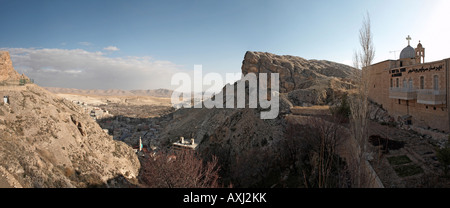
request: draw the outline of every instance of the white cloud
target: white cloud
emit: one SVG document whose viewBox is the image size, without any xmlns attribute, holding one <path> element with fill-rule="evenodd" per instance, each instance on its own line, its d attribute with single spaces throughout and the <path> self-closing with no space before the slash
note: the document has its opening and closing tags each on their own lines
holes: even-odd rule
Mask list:
<svg viewBox="0 0 450 208">
<path fill-rule="evenodd" d="M 109 46 L 103 49 L 103 50 L 115 52 L 113 51 L 120 51 L 118 50 L 120 49 L 115 46 Z"/>
<path fill-rule="evenodd" d="M 170 83 L 173 74 L 181 71 L 179 66 L 169 61 L 158 60 L 154 60 L 150 57 L 125 57 L 111 58 L 100 52 L 91 52 L 80 49 L 66 50 L 68 49 L 52 49 L 46 48 L 42 49 L 28 48 L 0 48 L 0 50 L 4 50 L 9 51 L 16 70 L 35 80 L 36 83 L 41 86 L 47 86 L 86 89 L 145 89 L 164 88 L 173 89 Z"/>
</svg>

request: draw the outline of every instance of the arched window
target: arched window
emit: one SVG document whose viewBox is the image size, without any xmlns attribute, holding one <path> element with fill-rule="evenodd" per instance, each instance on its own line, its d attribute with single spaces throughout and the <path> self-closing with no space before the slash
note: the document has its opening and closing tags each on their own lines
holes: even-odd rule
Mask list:
<svg viewBox="0 0 450 208">
<path fill-rule="evenodd" d="M 409 82 L 408 80 L 409 84 L 409 89 L 413 89 L 413 83 L 412 78 L 409 78 Z"/>
<path fill-rule="evenodd" d="M 439 79 L 438 75 L 434 75 L 433 80 L 434 80 L 433 85 L 434 83 L 433 89 L 435 90 L 439 90 Z"/>
<path fill-rule="evenodd" d="M 420 78 L 420 89 L 424 89 L 424 78 L 422 75 Z"/>
<path fill-rule="evenodd" d="M 407 82 L 405 77 L 403 80 L 403 88 L 405 88 L 406 90 L 407 86 Z"/>
</svg>

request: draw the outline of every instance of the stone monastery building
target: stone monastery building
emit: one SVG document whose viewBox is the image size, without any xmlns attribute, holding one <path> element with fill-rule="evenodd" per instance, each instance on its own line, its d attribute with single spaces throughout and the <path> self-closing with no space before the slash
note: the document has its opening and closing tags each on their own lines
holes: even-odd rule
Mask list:
<svg viewBox="0 0 450 208">
<path fill-rule="evenodd" d="M 449 92 L 450 88 L 449 82 L 450 78 L 450 58 L 438 61 L 430 62 L 425 62 L 425 49 L 419 41 L 416 49 L 410 46 L 411 37 L 407 36 L 408 44 L 402 51 L 398 60 L 387 60 L 369 66 L 369 99 L 374 102 L 382 106 L 392 116 L 397 120 L 405 124 L 426 129 L 435 129 L 447 133 L 450 131 L 450 113 L 448 109 L 448 104 L 450 100 Z"/>
</svg>

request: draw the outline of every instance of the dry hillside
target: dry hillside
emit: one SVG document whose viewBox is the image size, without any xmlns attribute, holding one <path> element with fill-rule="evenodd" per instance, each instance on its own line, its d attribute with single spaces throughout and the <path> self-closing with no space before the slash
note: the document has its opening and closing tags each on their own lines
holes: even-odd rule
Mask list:
<svg viewBox="0 0 450 208">
<path fill-rule="evenodd" d="M 260 120 L 260 109 L 181 109 L 174 113 L 174 120 L 168 127 L 165 135 L 172 140 L 178 136 L 183 136 L 187 137 L 194 136 L 197 140 L 202 141 L 205 135 L 214 135 L 219 128 L 236 129 L 233 134 L 226 134 L 227 138 L 236 137 L 238 140 L 244 138 L 246 134 L 252 134 L 256 135 L 267 130 L 270 132 L 256 139 L 261 140 L 261 139 L 270 140 L 280 136 L 279 130 L 271 130 L 271 126 L 280 124 L 283 114 L 290 113 L 290 108 L 294 106 L 307 105 L 327 105 L 339 100 L 340 96 L 355 87 L 350 81 L 352 75 L 357 71 L 353 68 L 345 65 L 327 61 L 307 60 L 299 57 L 291 56 L 280 56 L 268 53 L 254 52 L 249 51 L 245 55 L 242 67 L 242 73 L 246 74 L 250 72 L 259 73 L 280 73 L 280 115 L 277 119 L 271 120 Z M 248 124 L 249 128 L 242 128 Z M 234 84 L 236 91 L 236 86 L 239 81 Z M 224 104 L 226 100 L 226 96 L 224 96 Z M 225 86 L 222 91 L 225 92 Z M 241 124 L 244 119 L 245 122 Z"/>
<path fill-rule="evenodd" d="M 327 105 L 338 101 L 341 95 L 355 86 L 349 80 L 355 69 L 344 65 L 326 61 L 306 60 L 299 57 L 287 56 L 279 56 L 268 53 L 252 52 L 247 52 L 244 58 L 242 69 L 243 75 L 252 72 L 258 73 L 265 72 L 280 72 L 280 114 L 276 119 L 266 120 L 260 119 L 261 108 L 252 109 L 248 108 L 240 109 L 209 109 L 205 108 L 199 109 L 190 108 L 178 110 L 172 114 L 173 119 L 166 127 L 161 134 L 161 139 L 168 145 L 182 136 L 186 138 L 195 138 L 200 153 L 207 156 L 215 155 L 220 158 L 224 171 L 237 167 L 240 158 L 247 154 L 260 154 L 254 151 L 264 152 L 274 144 L 279 143 L 285 136 L 286 122 L 285 115 L 290 113 L 292 106 Z M 259 170 L 255 169 L 249 175 L 256 175 Z M 260 179 L 254 176 L 254 181 L 244 183 L 249 184 Z M 241 79 L 234 84 L 235 90 Z M 226 94 L 225 86 L 222 91 Z M 223 100 L 227 101 L 225 95 Z"/>
<path fill-rule="evenodd" d="M 0 102 L 0 180 L 4 186 L 21 187 L 65 187 L 116 186 L 120 186 L 129 181 L 133 182 L 138 174 L 140 164 L 132 149 L 122 142 L 115 141 L 101 129 L 96 122 L 81 110 L 78 106 L 67 100 L 51 93 L 34 84 L 27 84 L 23 86 L 11 84 L 0 87 L 0 97 L 9 96 L 9 103 Z M 10 62 L 9 55 L 5 62 L 4 58 L 0 70 L 5 80 L 11 80 L 9 74 L 15 74 L 13 67 L 8 67 Z"/>
</svg>

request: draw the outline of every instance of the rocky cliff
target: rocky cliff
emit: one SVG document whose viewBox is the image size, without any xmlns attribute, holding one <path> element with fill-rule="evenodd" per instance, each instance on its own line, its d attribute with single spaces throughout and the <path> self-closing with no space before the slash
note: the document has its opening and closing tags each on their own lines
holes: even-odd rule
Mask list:
<svg viewBox="0 0 450 208">
<path fill-rule="evenodd" d="M 2 100 L 0 104 L 0 177 L 4 184 L 6 183 L 13 187 L 79 187 L 102 186 L 120 186 L 124 181 L 133 182 L 139 173 L 140 164 L 132 149 L 124 143 L 116 141 L 101 129 L 99 125 L 86 113 L 76 105 L 69 101 L 51 93 L 34 84 L 27 84 L 23 86 L 15 85 L 6 85 L 0 86 L 0 97 L 9 96 L 8 104 Z M 3 77 L 14 78 L 18 75 L 12 67 L 8 54 L 3 52 L 0 67 Z"/>
<path fill-rule="evenodd" d="M 302 106 L 319 105 L 326 105 L 332 102 L 344 92 L 355 87 L 351 81 L 352 77 L 359 71 L 349 66 L 333 62 L 322 60 L 307 60 L 300 57 L 286 55 L 282 56 L 264 52 L 254 52 L 248 51 L 245 55 L 242 66 L 242 72 L 244 75 L 248 73 L 279 73 L 280 79 L 280 92 L 285 94 L 294 105 Z"/>
<path fill-rule="evenodd" d="M 328 61 L 308 60 L 298 57 L 286 55 L 281 56 L 265 52 L 253 52 L 249 51 L 245 54 L 242 66 L 242 72 L 244 75 L 248 73 L 280 73 L 280 116 L 289 112 L 290 107 L 297 105 L 323 105 L 332 104 L 335 100 L 339 100 L 339 96 L 349 90 L 355 88 L 351 80 L 353 75 L 358 72 L 354 68 L 341 64 Z M 281 116 L 273 121 L 262 121 L 259 117 L 260 109 L 181 109 L 173 114 L 174 118 L 172 123 L 167 128 L 164 136 L 172 139 L 179 136 L 183 136 L 188 137 L 193 136 L 201 142 L 205 135 L 214 135 L 217 130 L 222 128 L 235 129 L 233 134 L 222 134 L 230 138 L 241 138 L 248 134 L 252 134 L 257 135 L 257 132 L 264 132 L 268 129 L 271 131 L 257 138 L 270 141 L 269 137 L 274 138 L 279 136 L 280 132 L 270 130 L 272 125 L 279 122 Z M 247 129 L 241 130 L 243 125 L 260 123 L 265 125 L 250 125 Z M 225 92 L 225 86 L 222 91 Z M 225 95 L 223 100 L 226 101 Z M 242 120 L 247 122 L 241 123 Z"/>
<path fill-rule="evenodd" d="M 299 89 L 309 88 L 324 80 L 331 83 L 331 80 L 335 80 L 347 79 L 355 73 L 356 69 L 345 65 L 333 62 L 321 60 L 307 60 L 300 57 L 286 55 L 282 56 L 264 52 L 256 52 L 248 51 L 245 55 L 242 66 L 242 72 L 244 75 L 252 72 L 257 74 L 260 73 L 280 73 L 280 92 L 284 93 Z"/>
<path fill-rule="evenodd" d="M 7 81 L 17 81 L 20 79 L 21 75 L 14 70 L 10 56 L 8 52 L 4 51 L 0 51 L 0 82 Z"/>
<path fill-rule="evenodd" d="M 253 109 L 249 108 L 239 109 L 205 109 L 180 109 L 172 114 L 173 118 L 161 134 L 162 139 L 166 141 L 166 146 L 181 136 L 188 138 L 195 138 L 199 144 L 198 151 L 204 155 L 214 155 L 219 156 L 226 171 L 236 166 L 243 154 L 256 154 L 254 150 L 265 152 L 265 148 L 270 146 L 285 137 L 286 122 L 285 115 L 290 113 L 290 108 L 295 105 L 325 105 L 330 104 L 339 99 L 338 96 L 354 86 L 351 82 L 350 76 L 357 71 L 353 68 L 340 64 L 327 61 L 306 60 L 300 57 L 288 56 L 280 56 L 268 53 L 256 52 L 246 52 L 241 70 L 244 75 L 251 72 L 256 73 L 280 73 L 280 114 L 276 119 L 266 120 L 260 119 L 261 108 Z M 234 84 L 236 90 L 236 86 L 241 80 Z M 251 175 L 257 173 L 247 173 Z"/>
</svg>

